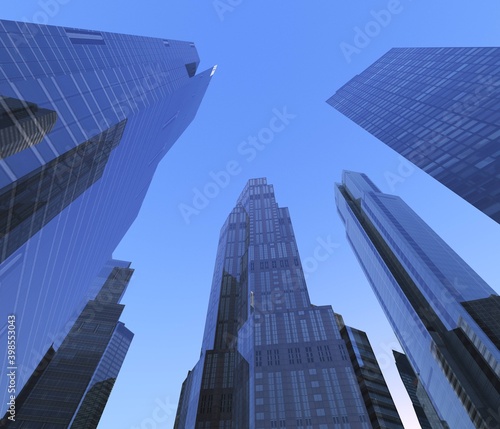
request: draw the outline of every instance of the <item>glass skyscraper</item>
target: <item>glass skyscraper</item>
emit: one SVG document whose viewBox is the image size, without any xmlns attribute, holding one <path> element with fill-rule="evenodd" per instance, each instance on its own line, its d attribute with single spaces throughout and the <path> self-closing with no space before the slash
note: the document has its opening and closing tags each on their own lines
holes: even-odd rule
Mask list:
<svg viewBox="0 0 500 429">
<path fill-rule="evenodd" d="M 366 333 L 362 331 L 346 325 L 341 315 L 336 314 L 337 319 L 340 329 L 340 333 L 346 344 L 347 348 L 361 391 L 367 409 L 371 424 L 374 429 L 391 429 L 404 428 L 374 353 Z"/>
<path fill-rule="evenodd" d="M 339 325 L 331 307 L 311 305 L 288 209 L 276 204 L 273 187 L 264 179 L 252 179 L 247 184 L 221 230 L 209 303 L 200 359 L 183 384 L 174 429 L 242 428 L 294 428 L 298 429 L 371 428 L 371 423 L 346 344 L 341 335 Z"/>
<path fill-rule="evenodd" d="M 426 224 L 398 197 L 382 193 L 364 174 L 344 171 L 341 184 L 336 185 L 336 202 L 339 213 L 346 227 L 348 239 L 419 381 L 428 394 L 441 419 L 452 428 L 492 428 L 500 424 L 497 412 L 500 406 L 500 374 L 499 325 L 497 317 L 500 309 L 500 297 Z"/>
<path fill-rule="evenodd" d="M 119 303 L 133 273 L 128 262 L 112 261 L 118 265 L 112 271 L 96 297 L 87 304 L 57 351 L 53 351 L 52 346 L 18 397 L 23 399 L 16 402 L 15 421 L 9 421 L 7 416 L 7 428 L 35 429 L 44 427 L 56 429 L 96 428 L 125 357 L 133 337 L 132 333 L 118 320 L 123 310 L 124 306 Z"/>
<path fill-rule="evenodd" d="M 0 294 L 0 352 L 6 357 L 8 315 L 16 315 L 17 394 L 53 342 L 56 350 L 88 301 L 96 296 L 95 280 L 107 265 L 114 250 L 136 217 L 158 164 L 166 153 L 194 118 L 213 73 L 213 68 L 197 74 L 199 59 L 194 43 L 189 42 L 0 20 Z M 6 365 L 1 365 L 0 373 L 0 413 L 6 409 L 7 387 Z"/>
<path fill-rule="evenodd" d="M 394 48 L 338 90 L 327 102 L 336 109 L 490 217 L 500 223 L 500 103 L 500 47 L 485 48 Z"/>
<path fill-rule="evenodd" d="M 415 412 L 422 429 L 449 429 L 449 427 L 446 423 L 441 421 L 430 399 L 410 364 L 405 354 L 393 350 L 395 361 L 399 374 L 412 402 Z"/>
</svg>

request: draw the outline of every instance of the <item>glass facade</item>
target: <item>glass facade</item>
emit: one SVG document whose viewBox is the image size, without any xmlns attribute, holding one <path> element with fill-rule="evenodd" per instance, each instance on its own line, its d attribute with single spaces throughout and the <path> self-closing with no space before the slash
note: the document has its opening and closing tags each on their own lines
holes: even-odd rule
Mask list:
<svg viewBox="0 0 500 429">
<path fill-rule="evenodd" d="M 53 127 L 57 119 L 57 115 L 55 111 L 41 108 L 35 104 L 12 98 L 0 96 L 0 158 L 5 158 L 21 151 L 40 142 L 43 138 Z"/>
<path fill-rule="evenodd" d="M 476 427 L 487 428 L 497 416 L 491 412 L 500 406 L 500 352 L 488 334 L 464 307 L 468 303 L 497 295 L 438 235 L 415 214 L 400 198 L 380 192 L 364 174 L 344 171 L 342 183 L 336 186 L 336 202 L 339 213 L 346 226 L 348 239 L 410 363 L 440 416 L 450 427 L 471 428 Z"/>
<path fill-rule="evenodd" d="M 406 356 L 402 353 L 395 351 L 393 351 L 398 371 L 411 400 L 417 416 L 421 429 L 449 429 L 445 422 L 441 422 L 427 394 L 423 388 L 417 376 L 414 372 Z"/>
<path fill-rule="evenodd" d="M 462 304 L 467 311 L 495 345 L 500 349 L 500 297 L 496 295 L 489 296 L 490 297 L 473 301 L 463 302 Z"/>
<path fill-rule="evenodd" d="M 158 164 L 195 116 L 213 73 L 213 68 L 197 74 L 199 59 L 194 43 L 171 40 L 0 20 L 0 203 L 0 290 L 0 327 L 5 326 L 8 315 L 16 315 L 17 387 L 20 391 L 52 343 L 58 348 L 88 300 L 96 296 L 100 275 L 107 277 L 113 268 L 105 265 L 116 247 L 136 217 Z M 6 409 L 7 397 L 6 365 L 1 365 L 0 373 L 0 413 Z M 6 357 L 7 331 L 0 328 L 0 352 Z"/>
<path fill-rule="evenodd" d="M 228 428 L 292 428 L 303 429 L 372 428 L 346 344 L 342 338 L 334 312 L 330 306 L 311 305 L 288 209 L 276 204 L 273 187 L 264 179 L 252 179 L 247 184 L 221 231 L 200 359 L 183 384 L 175 425 L 175 429 Z"/>
<path fill-rule="evenodd" d="M 8 421 L 7 428 L 37 429 L 44 427 L 58 429 L 69 428 L 96 428 L 133 337 L 132 333 L 118 320 L 125 306 L 118 303 L 126 288 L 133 272 L 131 268 L 115 267 L 94 300 L 89 301 L 59 348 L 46 360 L 47 364 L 40 368 L 40 375 L 34 374 L 19 396 L 25 399 L 20 403 L 16 403 L 15 423 Z"/>
<path fill-rule="evenodd" d="M 398 48 L 392 49 L 364 71 L 340 88 L 327 102 L 336 109 L 496 221 L 500 222 L 500 130 L 500 110 L 498 100 L 500 93 L 500 47 L 485 48 Z"/>
<path fill-rule="evenodd" d="M 0 205 L 3 209 L 0 215 L 0 263 L 4 261 L 43 227 L 101 177 L 112 150 L 117 146 L 122 136 L 126 120 L 121 122 L 104 132 L 66 152 L 15 181 L 4 187 L 0 196 Z"/>
<path fill-rule="evenodd" d="M 357 329 L 345 325 L 342 316 L 336 315 L 340 328 L 341 335 L 345 342 L 357 378 L 373 429 L 404 429 L 404 428 L 374 353 L 366 333 Z"/>
</svg>

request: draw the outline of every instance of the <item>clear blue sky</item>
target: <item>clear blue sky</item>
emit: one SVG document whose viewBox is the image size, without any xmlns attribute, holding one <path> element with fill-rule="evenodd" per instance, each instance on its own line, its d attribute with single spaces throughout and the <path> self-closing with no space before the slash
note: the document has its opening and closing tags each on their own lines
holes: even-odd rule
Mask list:
<svg viewBox="0 0 500 429">
<path fill-rule="evenodd" d="M 373 0 L 368 7 L 357 2 L 261 0 L 148 0 L 140 2 L 81 0 L 27 0 L 2 5 L 2 18 L 191 41 L 195 42 L 201 58 L 200 70 L 219 64 L 195 121 L 161 162 L 138 219 L 113 256 L 131 261 L 136 271 L 122 303 L 127 304 L 122 319 L 136 335 L 101 421 L 101 428 L 172 428 L 182 381 L 199 357 L 219 230 L 248 178 L 265 176 L 275 187 L 278 204 L 289 207 L 302 259 L 313 257 L 320 240 L 333 241 L 330 257 L 315 266 L 311 258 L 308 285 L 312 301 L 319 305 L 331 304 L 351 326 L 367 331 L 407 428 L 419 428 L 393 364 L 391 349 L 399 347 L 348 244 L 334 205 L 333 183 L 340 180 L 342 168 L 366 172 L 383 191 L 401 195 L 495 290 L 500 291 L 499 243 L 500 227 L 429 177 L 400 159 L 398 155 L 327 105 L 325 101 L 339 87 L 394 46 L 500 46 L 499 2 L 491 0 L 478 3 L 450 1 Z M 201 191 L 212 181 L 211 174 L 226 169 L 229 162 L 238 173 L 187 223 L 178 206 L 192 204 L 195 188 Z M 288 124 L 275 133 L 271 141 L 255 154 L 247 151 L 249 139 L 268 127 L 276 111 L 289 113 Z M 393 185 L 386 179 L 398 174 L 402 180 Z M 369 32 L 371 36 L 363 39 L 356 28 Z M 374 23 L 376 15 L 383 25 Z"/>
</svg>

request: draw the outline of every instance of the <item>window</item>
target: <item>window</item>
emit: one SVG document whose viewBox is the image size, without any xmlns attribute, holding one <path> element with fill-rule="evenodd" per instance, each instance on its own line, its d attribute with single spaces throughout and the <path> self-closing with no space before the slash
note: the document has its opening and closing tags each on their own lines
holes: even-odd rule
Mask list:
<svg viewBox="0 0 500 429">
<path fill-rule="evenodd" d="M 314 361 L 313 355 L 312 352 L 312 348 L 310 347 L 306 347 L 306 352 L 307 362 L 309 363 L 313 363 Z"/>
<path fill-rule="evenodd" d="M 324 362 L 325 360 L 325 358 L 323 350 L 323 346 L 317 346 L 318 353 L 320 362 Z"/>
<path fill-rule="evenodd" d="M 272 350 L 267 350 L 267 364 L 268 366 L 272 366 L 273 365 L 272 354 Z"/>
<path fill-rule="evenodd" d="M 340 344 L 338 345 L 342 359 L 343 360 L 347 360 L 347 355 L 343 345 Z"/>
<path fill-rule="evenodd" d="M 327 345 L 325 346 L 324 346 L 326 358 L 327 361 L 331 362 L 333 359 L 332 360 L 332 355 L 328 345 Z"/>
<path fill-rule="evenodd" d="M 302 363 L 301 357 L 301 353 L 300 348 L 295 348 L 295 357 L 296 363 L 300 364 L 301 363 Z"/>
<path fill-rule="evenodd" d="M 105 44 L 104 39 L 101 33 L 96 31 L 87 30 L 73 29 L 66 28 L 65 31 L 70 40 L 74 44 L 94 44 L 103 45 Z"/>
</svg>

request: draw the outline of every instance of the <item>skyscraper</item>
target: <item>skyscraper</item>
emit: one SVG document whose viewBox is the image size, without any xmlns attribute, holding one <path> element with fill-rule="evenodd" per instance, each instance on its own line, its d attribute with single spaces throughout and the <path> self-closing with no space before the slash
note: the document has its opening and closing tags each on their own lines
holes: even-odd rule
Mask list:
<svg viewBox="0 0 500 429">
<path fill-rule="evenodd" d="M 346 344 L 349 355 L 356 375 L 373 429 L 389 429 L 404 428 L 387 386 L 383 375 L 366 333 L 362 331 L 346 325 L 345 324 L 341 315 L 336 314 L 337 319 L 340 329 L 340 333 Z"/>
<path fill-rule="evenodd" d="M 50 132 L 57 119 L 57 115 L 55 111 L 47 109 L 41 109 L 36 104 L 27 102 L 9 97 L 4 97 L 0 95 L 0 158 L 5 158 L 21 151 L 40 142 L 46 134 Z"/>
<path fill-rule="evenodd" d="M 8 315 L 16 315 L 18 369 L 17 387 L 22 387 L 52 343 L 58 348 L 72 324 L 88 301 L 96 296 L 94 282 L 137 215 L 158 163 L 194 118 L 213 73 L 213 68 L 197 74 L 199 59 L 194 43 L 188 42 L 0 20 L 0 173 L 0 321 L 0 352 L 5 355 L 7 341 L 5 325 Z M 7 386 L 6 365 L 0 367 L 0 413 L 5 410 Z"/>
<path fill-rule="evenodd" d="M 324 429 L 343 427 L 368 428 L 372 427 L 347 348 L 331 306 L 311 305 L 288 209 L 277 205 L 273 188 L 265 179 L 252 179 L 247 184 L 221 230 L 200 359 L 183 383 L 175 424 L 175 429 L 202 428 L 286 428 L 309 429 L 314 427 Z"/>
<path fill-rule="evenodd" d="M 449 429 L 445 422 L 441 421 L 430 399 L 414 371 L 413 370 L 405 354 L 395 351 L 393 351 L 397 368 L 403 383 L 408 393 L 413 405 L 417 417 L 422 429 Z"/>
<path fill-rule="evenodd" d="M 336 109 L 490 217 L 500 223 L 500 151 L 498 147 L 500 140 L 500 110 L 498 100 L 500 92 L 500 47 L 486 48 L 402 48 L 392 49 L 364 71 L 340 88 L 327 102 Z"/>
<path fill-rule="evenodd" d="M 492 428 L 500 425 L 497 412 L 500 406 L 500 374 L 499 325 L 496 317 L 500 308 L 499 297 L 455 252 L 398 197 L 382 193 L 364 174 L 344 171 L 341 184 L 336 185 L 336 202 L 339 213 L 346 226 L 348 239 L 419 381 L 428 394 L 441 419 L 452 428 Z"/>
<path fill-rule="evenodd" d="M 16 401 L 14 420 L 7 423 L 9 428 L 32 428 L 49 427 L 54 429 L 77 428 L 96 428 L 133 337 L 132 333 L 118 320 L 125 306 L 119 304 L 133 272 L 129 263 L 113 261 L 120 264 L 111 273 L 94 300 L 89 301 L 57 351 L 49 354 L 46 365 L 37 367 L 39 374 L 35 373 L 20 394 L 22 401 Z"/>
</svg>

